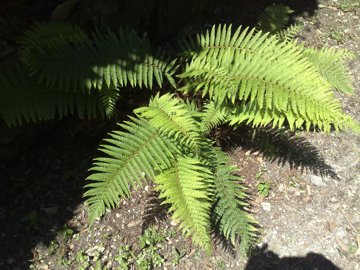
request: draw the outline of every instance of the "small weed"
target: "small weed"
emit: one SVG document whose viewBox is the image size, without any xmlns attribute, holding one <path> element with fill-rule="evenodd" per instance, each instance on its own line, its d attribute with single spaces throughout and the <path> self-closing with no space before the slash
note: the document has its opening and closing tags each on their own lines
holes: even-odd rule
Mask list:
<svg viewBox="0 0 360 270">
<path fill-rule="evenodd" d="M 344 12 L 351 12 L 359 8 L 360 8 L 360 4 L 359 2 L 345 1 L 341 1 L 339 5 L 339 8 Z"/>
<path fill-rule="evenodd" d="M 345 34 L 341 31 L 337 29 L 333 29 L 332 31 L 331 29 L 329 36 L 338 43 L 344 43 L 345 39 Z"/>
<path fill-rule="evenodd" d="M 59 247 L 60 246 L 58 242 L 54 240 L 50 242 L 49 245 L 48 250 L 49 248 L 49 254 L 51 255 L 55 254 Z"/>
<path fill-rule="evenodd" d="M 260 182 L 257 187 L 258 191 L 259 194 L 265 197 L 268 197 L 269 195 L 269 191 L 270 193 L 271 187 L 270 182 Z"/>
<path fill-rule="evenodd" d="M 129 269 L 130 265 L 132 261 L 135 256 L 131 249 L 129 245 L 125 245 L 121 247 L 120 246 L 119 253 L 120 253 L 119 255 L 115 257 L 115 261 L 119 263 L 120 269 Z"/>
<path fill-rule="evenodd" d="M 69 227 L 67 227 L 69 226 L 65 224 L 62 229 L 58 230 L 57 232 L 58 236 L 63 236 L 64 238 L 68 238 L 72 236 L 74 233 L 74 231 Z"/>
<path fill-rule="evenodd" d="M 122 246 L 119 250 L 119 255 L 115 257 L 115 261 L 119 264 L 119 269 L 132 269 L 131 267 L 135 265 L 140 270 L 161 269 L 161 268 L 165 262 L 165 258 L 160 254 L 160 252 L 162 245 L 166 240 L 165 234 L 160 234 L 154 227 L 150 227 L 140 236 L 139 241 L 139 245 L 140 251 L 136 252 L 132 250 L 132 246 L 126 245 Z M 178 253 L 178 257 L 177 262 L 184 256 Z"/>
<path fill-rule="evenodd" d="M 348 245 L 348 249 L 350 253 L 356 253 L 356 252 L 358 248 L 357 244 L 353 243 L 351 243 Z"/>
<path fill-rule="evenodd" d="M 37 211 L 33 210 L 34 211 L 30 211 L 27 215 L 23 216 L 22 221 L 25 222 L 25 229 L 27 232 L 34 231 L 40 231 L 41 227 L 41 219 L 40 219 L 38 214 Z"/>
<path fill-rule="evenodd" d="M 221 270 L 225 270 L 226 269 L 225 266 L 226 268 L 226 263 L 222 260 L 221 260 L 217 262 L 217 269 Z"/>
<path fill-rule="evenodd" d="M 158 244 L 164 241 L 165 239 L 165 237 L 158 232 L 154 227 L 151 227 L 144 231 L 144 232 L 142 236 L 140 236 L 139 240 L 140 248 L 142 249 L 148 246 L 153 246 Z"/>
<path fill-rule="evenodd" d="M 90 266 L 89 257 L 82 252 L 81 251 L 76 254 L 76 258 L 75 259 L 78 264 L 78 268 L 79 270 L 83 270 L 87 269 Z"/>
</svg>

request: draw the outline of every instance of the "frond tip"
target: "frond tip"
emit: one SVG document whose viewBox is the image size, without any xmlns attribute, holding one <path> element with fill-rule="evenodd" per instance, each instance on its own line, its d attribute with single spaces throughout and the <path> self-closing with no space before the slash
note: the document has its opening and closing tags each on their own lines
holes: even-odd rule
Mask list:
<svg viewBox="0 0 360 270">
<path fill-rule="evenodd" d="M 248 251 L 249 248 L 256 236 L 256 232 L 257 230 L 255 226 L 257 223 L 253 217 L 249 214 L 245 208 L 249 206 L 247 202 L 247 196 L 244 188 L 241 183 L 242 179 L 239 177 L 234 175 L 236 168 L 232 166 L 228 165 L 229 161 L 225 154 L 218 150 L 218 166 L 214 177 L 215 191 L 215 203 L 213 207 L 212 217 L 215 224 L 228 241 L 229 239 L 233 245 L 237 245 L 240 239 L 240 251 L 244 252 Z"/>
<path fill-rule="evenodd" d="M 210 197 L 212 185 L 212 178 L 211 173 L 207 168 L 202 165 L 200 161 L 194 158 L 184 157 L 179 156 L 175 167 L 159 175 L 155 178 L 155 182 L 159 185 L 157 189 L 161 192 L 159 197 L 164 199 L 164 204 L 170 204 L 171 206 L 169 210 L 172 214 L 173 220 L 180 220 L 180 228 L 185 236 L 192 236 L 192 240 L 201 247 L 208 251 L 211 249 L 210 230 L 210 212 L 211 204 Z"/>
</svg>

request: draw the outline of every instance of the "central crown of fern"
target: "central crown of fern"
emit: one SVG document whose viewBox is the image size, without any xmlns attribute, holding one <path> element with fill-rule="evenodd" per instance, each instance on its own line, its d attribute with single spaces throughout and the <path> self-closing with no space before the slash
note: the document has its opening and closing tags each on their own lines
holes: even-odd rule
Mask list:
<svg viewBox="0 0 360 270">
<path fill-rule="evenodd" d="M 159 50 L 153 51 L 148 40 L 131 30 L 123 28 L 116 34 L 109 32 L 95 34 L 91 37 L 77 27 L 64 23 L 38 24 L 29 29 L 19 41 L 21 63 L 16 69 L 0 76 L 0 115 L 10 125 L 65 116 L 76 111 L 80 116 L 110 115 L 114 111 L 120 88 L 127 86 L 153 89 L 155 81 L 160 88 L 165 84 L 165 80 L 189 99 L 177 97 L 173 94 L 156 95 L 147 106 L 136 109 L 128 121 L 119 124 L 119 130 L 111 132 L 99 149 L 105 156 L 95 159 L 84 195 L 89 206 L 88 215 L 91 223 L 105 213 L 106 209 L 116 207 L 120 199 L 131 196 L 131 191 L 143 186 L 148 181 L 154 182 L 164 204 L 170 205 L 169 211 L 174 219 L 180 221 L 179 227 L 185 236 L 191 236 L 194 242 L 206 250 L 211 250 L 211 233 L 216 230 L 235 245 L 241 238 L 240 247 L 246 250 L 256 234 L 255 221 L 247 211 L 246 195 L 241 178 L 236 176 L 236 168 L 229 165 L 229 159 L 209 138 L 210 129 L 225 123 L 236 126 L 244 122 L 251 125 L 281 127 L 285 125 L 292 129 L 304 127 L 309 130 L 312 126 L 328 132 L 333 126 L 336 130 L 349 129 L 359 131 L 359 124 L 343 112 L 339 101 L 334 97 L 333 88 L 345 92 L 352 92 L 351 79 L 344 63 L 351 55 L 348 51 L 316 50 L 297 43 L 291 39 L 299 28 L 294 26 L 282 31 L 274 31 L 285 24 L 283 20 L 278 21 L 268 15 L 272 8 L 287 16 L 291 11 L 284 6 L 268 8 L 257 25 L 269 33 L 263 33 L 258 29 L 238 28 L 234 32 L 230 26 L 216 26 L 195 38 L 189 37 L 182 40 L 180 58 L 172 60 Z M 186 63 L 176 76 L 177 63 Z M 191 101 L 194 95 L 202 95 L 202 100 Z M 264 26 L 270 23 L 277 27 L 269 29 Z"/>
</svg>

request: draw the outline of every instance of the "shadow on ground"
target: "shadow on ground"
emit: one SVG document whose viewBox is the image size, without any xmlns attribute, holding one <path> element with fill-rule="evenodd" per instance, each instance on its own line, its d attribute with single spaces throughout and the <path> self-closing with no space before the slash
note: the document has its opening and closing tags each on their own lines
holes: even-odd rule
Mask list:
<svg viewBox="0 0 360 270">
<path fill-rule="evenodd" d="M 308 171 L 316 175 L 327 176 L 332 178 L 338 180 L 339 178 L 334 170 L 325 160 L 316 147 L 304 138 L 296 134 L 285 129 L 277 130 L 269 128 L 260 128 L 254 129 L 244 126 L 234 131 L 230 131 L 226 134 L 220 134 L 222 141 L 219 142 L 228 151 L 240 146 L 246 151 L 257 152 L 261 153 L 265 159 L 270 162 L 275 162 L 280 166 L 289 165 L 291 169 L 300 169 L 301 172 Z"/>
<path fill-rule="evenodd" d="M 66 223 L 73 217 L 75 208 L 83 201 L 82 197 L 84 182 L 100 140 L 104 135 L 104 130 L 100 131 L 86 126 L 86 123 L 78 121 L 58 122 L 37 126 L 27 126 L 28 132 L 26 132 L 26 128 L 22 128 L 15 141 L 10 141 L 8 145 L 0 145 L 0 168 L 1 172 L 0 187 L 0 269 L 29 269 L 30 259 L 38 259 L 32 249 L 38 244 L 48 245 L 60 234 L 66 232 L 67 227 Z M 6 137 L 5 131 L 0 137 Z"/>
<path fill-rule="evenodd" d="M 342 270 L 334 264 L 329 260 L 320 254 L 310 252 L 304 257 L 286 257 L 280 258 L 278 255 L 271 251 L 267 250 L 267 244 L 261 248 L 258 248 L 253 251 L 245 269 L 246 270 Z"/>
</svg>

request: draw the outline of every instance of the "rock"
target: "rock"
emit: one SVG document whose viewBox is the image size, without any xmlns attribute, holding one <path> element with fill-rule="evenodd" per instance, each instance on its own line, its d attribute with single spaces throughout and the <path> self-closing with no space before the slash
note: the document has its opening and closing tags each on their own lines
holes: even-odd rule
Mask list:
<svg viewBox="0 0 360 270">
<path fill-rule="evenodd" d="M 326 184 L 324 182 L 322 177 L 321 176 L 313 175 L 315 174 L 310 174 L 309 176 L 310 180 L 315 186 L 322 187 L 326 186 Z"/>
<path fill-rule="evenodd" d="M 91 257 L 96 257 L 100 254 L 105 250 L 105 248 L 101 246 L 95 246 L 93 247 L 92 247 L 85 251 L 85 255 L 86 254 Z"/>
<path fill-rule="evenodd" d="M 270 203 L 266 202 L 261 202 L 262 207 L 264 211 L 271 211 L 271 207 Z"/>
<path fill-rule="evenodd" d="M 176 219 L 172 219 L 170 224 L 173 226 L 177 226 L 180 222 L 180 220 Z"/>
<path fill-rule="evenodd" d="M 140 224 L 141 224 L 142 221 L 140 220 L 136 220 L 129 222 L 127 225 L 128 228 L 131 228 L 136 226 Z"/>
</svg>

